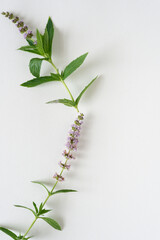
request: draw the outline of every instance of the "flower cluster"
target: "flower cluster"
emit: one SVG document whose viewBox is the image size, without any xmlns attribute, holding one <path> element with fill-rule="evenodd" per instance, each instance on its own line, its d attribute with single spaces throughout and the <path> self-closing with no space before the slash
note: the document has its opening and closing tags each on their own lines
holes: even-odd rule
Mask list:
<svg viewBox="0 0 160 240">
<path fill-rule="evenodd" d="M 11 13 L 7 12 L 2 12 L 2 16 L 3 15 L 11 20 L 12 20 L 12 22 L 16 24 L 16 25 L 19 29 L 20 33 L 24 34 L 24 38 L 27 39 L 29 39 L 33 37 L 33 35 L 32 31 L 28 30 L 28 26 L 24 24 L 25 23 L 18 18 L 20 17 L 15 16 Z"/>
<path fill-rule="evenodd" d="M 69 136 L 67 140 L 66 147 L 67 149 L 64 150 L 62 154 L 65 158 L 67 160 L 63 163 L 64 162 L 60 161 L 59 164 L 62 169 L 61 173 L 59 174 L 55 173 L 53 177 L 54 178 L 59 181 L 64 181 L 64 177 L 62 177 L 63 170 L 65 169 L 69 170 L 70 169 L 70 165 L 66 163 L 68 162 L 66 161 L 74 159 L 76 158 L 72 155 L 72 151 L 76 151 L 77 150 L 78 138 L 80 135 L 81 126 L 83 122 L 84 116 L 84 114 L 83 113 L 79 114 L 77 119 L 74 122 L 74 124 L 72 124 L 71 129 L 69 132 Z"/>
</svg>

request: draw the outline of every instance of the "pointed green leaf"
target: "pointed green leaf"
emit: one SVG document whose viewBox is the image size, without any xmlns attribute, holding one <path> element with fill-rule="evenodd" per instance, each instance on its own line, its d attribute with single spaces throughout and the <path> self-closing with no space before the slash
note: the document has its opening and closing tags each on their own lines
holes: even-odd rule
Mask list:
<svg viewBox="0 0 160 240">
<path fill-rule="evenodd" d="M 39 207 L 39 212 L 41 212 L 43 207 L 43 203 L 41 203 Z"/>
<path fill-rule="evenodd" d="M 19 50 L 28 52 L 33 53 L 40 55 L 41 55 L 39 51 L 38 51 L 36 47 L 30 46 L 22 46 L 22 47 L 17 50 Z"/>
<path fill-rule="evenodd" d="M 30 211 L 36 216 L 36 215 L 35 211 L 30 208 L 20 205 L 13 205 L 16 207 L 22 208 L 26 209 Z"/>
<path fill-rule="evenodd" d="M 61 81 L 56 79 L 55 79 L 51 76 L 45 76 L 36 78 L 33 79 L 28 81 L 21 84 L 21 86 L 28 87 L 34 87 L 47 82 L 56 81 Z"/>
<path fill-rule="evenodd" d="M 26 39 L 30 46 L 35 46 L 35 45 L 34 41 L 30 39 Z"/>
<path fill-rule="evenodd" d="M 48 52 L 49 56 L 51 56 L 52 48 L 52 44 L 54 33 L 54 28 L 53 23 L 50 17 L 49 17 L 46 27 L 46 29 L 48 33 Z"/>
<path fill-rule="evenodd" d="M 47 102 L 47 104 L 52 103 L 61 103 L 67 106 L 71 107 L 75 107 L 75 102 L 71 101 L 73 100 L 65 99 L 57 99 L 59 100 L 55 100 Z"/>
<path fill-rule="evenodd" d="M 46 186 L 42 183 L 37 181 L 32 181 L 32 183 L 35 183 L 40 185 L 44 187 L 49 194 L 50 192 Z"/>
<path fill-rule="evenodd" d="M 40 218 L 42 219 L 48 223 L 49 225 L 58 230 L 61 230 L 61 226 L 54 220 L 50 218 L 42 217 Z"/>
<path fill-rule="evenodd" d="M 85 59 L 88 54 L 89 53 L 84 53 L 86 54 L 82 55 L 76 59 L 71 62 L 65 69 L 63 73 L 63 77 L 62 75 L 63 80 L 65 79 L 71 74 L 83 63 Z"/>
<path fill-rule="evenodd" d="M 35 203 L 34 201 L 33 204 L 33 205 L 35 209 L 36 213 L 38 213 L 38 209 L 36 204 Z"/>
<path fill-rule="evenodd" d="M 84 88 L 75 101 L 75 102 L 77 106 L 81 98 L 84 93 L 92 83 L 96 80 L 98 76 L 97 76 Z"/>
<path fill-rule="evenodd" d="M 31 72 L 33 76 L 38 77 L 40 76 L 40 72 L 41 66 L 43 60 L 46 60 L 46 58 L 41 59 L 39 58 L 34 58 L 32 59 L 31 59 L 29 64 L 30 72 Z"/>
<path fill-rule="evenodd" d="M 49 41 L 49 38 L 47 29 L 46 28 L 43 36 L 43 46 L 45 53 L 49 54 L 50 57 Z"/>
<path fill-rule="evenodd" d="M 11 231 L 5 228 L 1 227 L 0 226 L 0 230 L 12 238 L 12 239 L 17 240 L 17 235 Z"/>
<path fill-rule="evenodd" d="M 37 40 L 37 46 L 36 46 L 41 55 L 45 56 L 44 55 L 45 53 L 44 52 L 43 45 L 43 41 L 42 36 L 38 30 L 37 28 L 37 34 L 36 32 Z"/>
<path fill-rule="evenodd" d="M 60 193 L 64 193 L 73 192 L 78 192 L 76 190 L 68 189 L 63 189 L 56 191 L 52 193 L 52 195 Z"/>
<path fill-rule="evenodd" d="M 53 210 L 48 209 L 50 210 L 44 209 L 42 209 L 39 213 L 39 215 L 42 215 L 51 211 Z"/>
</svg>

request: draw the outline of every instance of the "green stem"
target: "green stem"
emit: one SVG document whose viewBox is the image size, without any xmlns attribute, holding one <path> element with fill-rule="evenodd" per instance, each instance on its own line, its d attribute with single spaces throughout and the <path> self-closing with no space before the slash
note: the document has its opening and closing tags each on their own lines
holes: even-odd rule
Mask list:
<svg viewBox="0 0 160 240">
<path fill-rule="evenodd" d="M 46 203 L 51 196 L 51 192 L 52 194 L 58 182 L 58 180 L 57 180 L 54 185 L 50 193 L 49 193 L 42 206 L 44 207 Z M 38 217 L 37 215 L 34 220 L 24 235 L 22 239 L 23 240 L 24 240 L 24 239 L 35 223 L 37 221 Z M 63 167 L 59 175 L 62 176 L 64 169 Z M 66 159 L 65 164 L 67 164 L 68 159 Z"/>
<path fill-rule="evenodd" d="M 73 96 L 70 91 L 68 87 L 60 75 L 60 80 L 65 87 L 68 92 L 70 96 L 72 101 L 74 102 L 74 100 Z M 50 193 L 49 193 L 42 206 L 44 207 L 54 190 L 58 182 L 58 180 L 57 180 L 54 185 Z M 24 239 L 35 223 L 39 217 L 37 215 L 34 220 L 24 235 L 22 239 L 23 240 L 24 240 Z M 59 73 L 59 72 L 57 68 L 54 64 L 51 58 L 49 61 L 55 70 L 58 75 Z M 62 176 L 64 169 L 63 167 L 59 175 Z M 79 111 L 78 106 L 75 106 L 75 107 L 77 111 L 78 113 Z M 65 164 L 67 163 L 68 159 L 66 159 Z"/>
<path fill-rule="evenodd" d="M 24 240 L 25 237 L 31 229 L 37 220 L 37 218 L 36 216 L 34 220 L 24 235 L 22 239 L 23 240 Z"/>
<path fill-rule="evenodd" d="M 74 99 L 72 94 L 71 93 L 71 92 L 68 87 L 60 75 L 60 80 L 68 92 L 70 96 L 72 101 L 74 102 Z M 57 68 L 53 62 L 51 58 L 49 61 L 55 70 L 58 75 L 59 73 L 59 72 Z M 78 106 L 75 106 L 75 107 L 77 111 L 78 113 L 79 111 Z"/>
</svg>

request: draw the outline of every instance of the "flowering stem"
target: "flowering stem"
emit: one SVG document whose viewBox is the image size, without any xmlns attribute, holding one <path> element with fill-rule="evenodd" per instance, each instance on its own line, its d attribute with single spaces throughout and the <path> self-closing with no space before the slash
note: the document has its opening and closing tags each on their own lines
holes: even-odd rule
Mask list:
<svg viewBox="0 0 160 240">
<path fill-rule="evenodd" d="M 55 188 L 58 183 L 58 181 L 57 179 L 51 190 L 48 194 L 48 195 L 42 205 L 42 209 L 44 207 L 48 200 L 52 195 L 53 192 Z M 36 222 L 39 217 L 40 216 L 35 216 L 35 218 L 30 226 L 24 235 L 22 239 L 23 240 L 24 240 L 26 236 Z M 60 80 L 63 84 L 67 90 L 73 102 L 74 102 L 74 99 L 69 89 L 66 84 L 63 80 L 61 76 L 60 75 Z M 53 59 L 49 59 L 49 61 L 55 70 L 58 75 L 59 73 L 59 72 L 57 68 L 54 64 L 52 60 Z M 65 168 L 66 167 L 63 167 L 59 175 L 60 176 L 62 176 L 63 172 Z M 66 159 L 64 166 L 65 165 L 66 165 L 68 160 L 67 156 Z M 79 110 L 77 106 L 75 106 L 75 107 L 77 111 L 78 113 L 79 111 Z M 68 153 L 69 155 L 70 153 L 70 149 Z"/>
<path fill-rule="evenodd" d="M 54 185 L 52 189 L 45 200 L 42 206 L 44 207 L 49 198 L 51 197 L 54 190 L 58 182 L 58 180 L 57 180 Z M 22 239 L 23 240 L 24 240 L 24 239 L 35 223 L 39 217 L 37 215 L 34 220 L 24 235 Z M 64 169 L 63 167 L 59 175 L 62 176 Z M 65 164 L 67 164 L 68 159 L 66 158 Z"/>
</svg>

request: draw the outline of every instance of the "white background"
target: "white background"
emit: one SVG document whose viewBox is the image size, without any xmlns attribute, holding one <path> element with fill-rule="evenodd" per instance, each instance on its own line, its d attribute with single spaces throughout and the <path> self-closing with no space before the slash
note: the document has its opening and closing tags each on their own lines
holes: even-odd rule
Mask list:
<svg viewBox="0 0 160 240">
<path fill-rule="evenodd" d="M 85 122 L 80 140 L 77 160 L 73 161 L 71 171 L 64 174 L 66 180 L 63 184 L 59 184 L 57 188 L 68 188 L 77 189 L 79 193 L 71 193 L 58 195 L 48 201 L 47 207 L 54 210 L 47 215 L 57 220 L 62 226 L 63 232 L 52 229 L 46 222 L 38 221 L 31 232 L 35 240 L 76 240 L 143 240 L 160 239 L 160 99 L 160 2 L 155 0 L 150 1 L 144 0 L 67 0 L 56 1 L 52 0 L 39 1 L 23 0 L 1 0 L 1 11 L 9 11 L 20 16 L 33 31 L 38 27 L 42 32 L 50 15 L 55 25 L 55 34 L 53 46 L 53 58 L 56 65 L 62 70 L 73 59 L 88 51 L 89 55 L 82 67 L 73 74 L 66 82 L 75 97 L 92 78 L 99 74 L 100 78 L 90 88 L 83 98 L 80 104 L 80 110 L 85 113 Z M 16 27 L 6 17 L 0 16 L 0 37 L 0 113 L 0 193 L 1 197 L 0 208 L 0 225 L 24 233 L 34 218 L 27 210 L 13 208 L 13 204 L 19 204 L 31 207 L 34 200 L 38 204 L 45 199 L 45 191 L 39 186 L 29 182 L 35 180 L 54 183 L 52 177 L 55 171 L 59 171 L 58 162 L 61 158 L 61 153 L 64 147 L 70 125 L 76 116 L 75 110 L 61 105 L 46 105 L 45 102 L 54 99 L 68 97 L 67 93 L 60 83 L 54 82 L 42 85 L 31 89 L 24 88 L 19 85 L 32 78 L 28 68 L 29 59 L 35 55 L 15 50 L 26 44 Z M 46 63 L 42 66 L 42 75 L 48 74 L 53 69 Z M 7 240 L 7 236 L 0 232 L 0 239 Z"/>
</svg>

